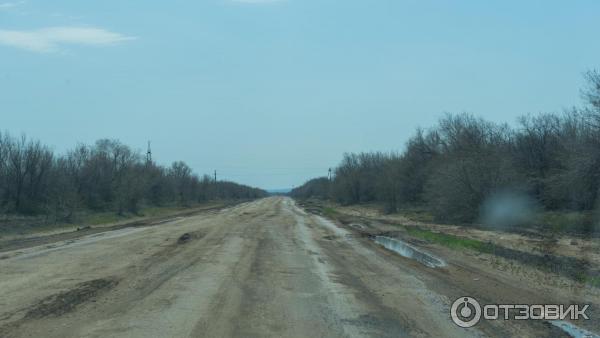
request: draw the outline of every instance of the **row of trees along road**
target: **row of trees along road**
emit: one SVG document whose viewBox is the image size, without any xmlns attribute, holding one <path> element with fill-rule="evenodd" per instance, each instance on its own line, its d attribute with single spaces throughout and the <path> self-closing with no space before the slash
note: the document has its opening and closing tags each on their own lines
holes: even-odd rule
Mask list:
<svg viewBox="0 0 600 338">
<path fill-rule="evenodd" d="M 591 70 L 586 75 L 587 87 L 581 91 L 585 105 L 558 114 L 550 113 L 522 116 L 515 126 L 493 123 L 469 114 L 447 115 L 431 128 L 426 130 L 419 129 L 409 140 L 402 153 L 373 153 L 345 154 L 332 179 L 322 178 L 313 179 L 292 191 L 293 196 L 301 198 L 314 197 L 329 198 L 345 205 L 366 202 L 382 202 L 390 212 L 405 206 L 424 206 L 440 221 L 472 222 L 477 220 L 487 199 L 503 190 L 530 197 L 540 207 L 546 210 L 591 210 L 597 207 L 600 184 L 600 72 Z"/>
<path fill-rule="evenodd" d="M 58 219 L 67 220 L 71 219 L 75 212 L 83 210 L 94 211 L 108 211 L 137 213 L 141 205 L 159 206 L 176 204 L 183 206 L 214 199 L 250 199 L 266 196 L 266 191 L 230 182 L 222 181 L 216 182 L 207 176 L 198 177 L 185 162 L 175 162 L 169 167 L 164 167 L 150 161 L 146 161 L 140 153 L 115 140 L 100 139 L 93 145 L 79 145 L 65 154 L 58 155 L 38 141 L 30 140 L 23 136 L 17 139 L 6 133 L 0 133 L 0 214 L 53 215 Z"/>
</svg>

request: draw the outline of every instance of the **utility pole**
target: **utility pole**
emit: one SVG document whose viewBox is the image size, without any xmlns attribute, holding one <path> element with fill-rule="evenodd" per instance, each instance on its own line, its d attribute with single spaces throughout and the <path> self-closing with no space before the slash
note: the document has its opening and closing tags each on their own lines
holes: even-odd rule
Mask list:
<svg viewBox="0 0 600 338">
<path fill-rule="evenodd" d="M 217 172 L 218 171 L 214 170 L 214 181 L 215 193 L 218 200 L 219 197 L 219 186 L 217 184 Z"/>
<path fill-rule="evenodd" d="M 148 144 L 146 156 L 146 162 L 147 164 L 151 164 L 152 160 L 151 143 L 151 141 L 148 141 Z"/>
</svg>

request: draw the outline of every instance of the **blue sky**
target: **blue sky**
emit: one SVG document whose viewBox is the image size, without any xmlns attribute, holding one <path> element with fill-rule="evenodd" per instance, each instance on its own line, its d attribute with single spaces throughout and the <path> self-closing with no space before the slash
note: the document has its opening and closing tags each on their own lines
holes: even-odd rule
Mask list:
<svg viewBox="0 0 600 338">
<path fill-rule="evenodd" d="M 91 143 L 100 138 L 116 138 L 141 151 L 151 139 L 156 160 L 165 164 L 182 158 L 201 174 L 217 169 L 220 177 L 266 188 L 283 188 L 298 185 L 310 177 L 326 174 L 327 167 L 336 165 L 344 152 L 378 150 L 400 150 L 417 126 L 429 127 L 445 112 L 471 112 L 493 121 L 512 122 L 521 114 L 560 110 L 578 104 L 583 70 L 600 67 L 600 1 L 522 1 L 280 0 L 122 1 L 0 0 L 0 129 L 16 135 L 24 133 L 64 152 L 78 142 Z"/>
</svg>

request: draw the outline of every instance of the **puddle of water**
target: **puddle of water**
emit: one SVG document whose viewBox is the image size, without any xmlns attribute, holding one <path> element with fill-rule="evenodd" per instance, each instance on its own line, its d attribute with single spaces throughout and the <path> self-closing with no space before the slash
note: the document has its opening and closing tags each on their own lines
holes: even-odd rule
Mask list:
<svg viewBox="0 0 600 338">
<path fill-rule="evenodd" d="M 379 244 L 390 250 L 394 251 L 405 257 L 417 260 L 419 262 L 429 267 L 434 268 L 443 267 L 447 264 L 442 260 L 430 254 L 420 250 L 400 240 L 393 238 L 382 236 L 376 236 L 374 241 Z"/>
<path fill-rule="evenodd" d="M 572 337 L 577 338 L 600 338 L 600 336 L 593 333 L 584 329 L 578 327 L 566 321 L 560 320 L 550 320 L 549 322 L 553 325 L 561 329 L 565 332 Z"/>
<path fill-rule="evenodd" d="M 362 230 L 365 229 L 365 226 L 361 224 L 355 223 L 351 223 L 348 225 L 354 228 Z"/>
</svg>

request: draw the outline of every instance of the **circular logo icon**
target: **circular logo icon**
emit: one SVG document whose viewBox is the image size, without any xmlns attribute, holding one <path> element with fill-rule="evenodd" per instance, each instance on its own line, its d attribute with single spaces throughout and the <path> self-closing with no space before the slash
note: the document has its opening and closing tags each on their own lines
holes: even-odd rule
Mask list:
<svg viewBox="0 0 600 338">
<path fill-rule="evenodd" d="M 481 317 L 481 309 L 480 305 L 474 298 L 470 297 L 460 297 L 453 302 L 451 309 L 451 316 L 454 323 L 461 327 L 466 328 L 471 327 L 477 324 Z"/>
</svg>

